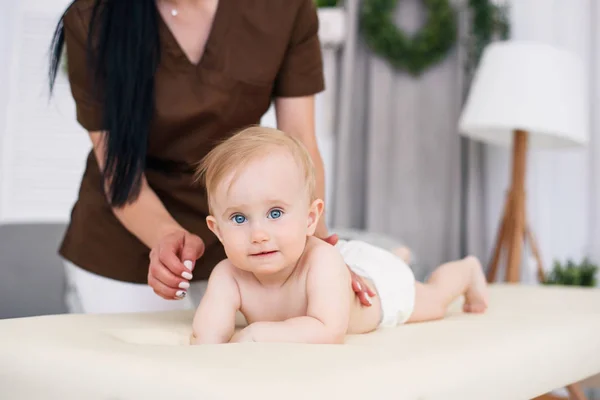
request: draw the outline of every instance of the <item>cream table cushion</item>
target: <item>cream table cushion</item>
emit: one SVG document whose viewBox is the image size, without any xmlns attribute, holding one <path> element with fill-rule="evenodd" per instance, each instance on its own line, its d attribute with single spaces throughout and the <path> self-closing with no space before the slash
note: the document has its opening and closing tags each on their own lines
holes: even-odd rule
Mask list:
<svg viewBox="0 0 600 400">
<path fill-rule="evenodd" d="M 188 346 L 192 312 L 103 315 L 68 315 L 0 320 L 0 399 L 235 399 L 246 398 L 269 399 L 527 399 L 600 372 L 600 290 L 579 288 L 494 285 L 491 289 L 491 305 L 486 315 L 463 314 L 457 301 L 444 320 L 385 329 L 361 336 L 349 336 L 345 345 L 255 344 Z"/>
</svg>

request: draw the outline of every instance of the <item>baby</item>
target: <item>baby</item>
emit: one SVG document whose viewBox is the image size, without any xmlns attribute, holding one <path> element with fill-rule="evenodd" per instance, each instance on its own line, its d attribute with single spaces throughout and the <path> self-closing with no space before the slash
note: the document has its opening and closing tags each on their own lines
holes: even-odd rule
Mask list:
<svg viewBox="0 0 600 400">
<path fill-rule="evenodd" d="M 240 132 L 215 147 L 201 162 L 195 177 L 203 179 L 208 195 L 210 209 L 207 224 L 224 246 L 227 257 L 215 267 L 209 279 L 206 291 L 196 311 L 193 322 L 192 344 L 210 344 L 234 342 L 286 342 L 332 344 L 344 342 L 345 335 L 370 332 L 380 327 L 389 327 L 404 323 L 433 320 L 443 318 L 449 304 L 460 296 L 465 295 L 464 311 L 479 313 L 486 310 L 488 300 L 486 281 L 479 262 L 473 257 L 445 264 L 437 268 L 426 283 L 416 282 L 412 271 L 402 259 L 392 253 L 360 241 L 339 241 L 335 247 L 313 236 L 324 206 L 323 201 L 315 197 L 315 174 L 310 156 L 300 142 L 291 136 L 271 128 L 251 127 Z M 377 294 L 370 307 L 363 307 L 352 290 L 349 267 L 363 277 Z M 249 325 L 235 332 L 235 316 L 239 310 Z"/>
</svg>

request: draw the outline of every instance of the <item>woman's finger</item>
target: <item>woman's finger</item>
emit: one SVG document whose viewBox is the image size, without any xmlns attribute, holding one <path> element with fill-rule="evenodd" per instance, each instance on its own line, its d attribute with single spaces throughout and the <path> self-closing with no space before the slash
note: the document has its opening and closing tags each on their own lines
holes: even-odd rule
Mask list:
<svg viewBox="0 0 600 400">
<path fill-rule="evenodd" d="M 372 297 L 376 296 L 376 292 L 375 291 L 371 289 L 371 287 L 367 285 L 362 277 L 353 272 L 352 273 L 352 284 L 353 290 L 357 293 L 361 293 L 359 292 L 365 293 Z"/>
<path fill-rule="evenodd" d="M 187 295 L 187 291 L 182 289 L 174 289 L 167 286 L 162 283 L 155 278 L 151 275 L 149 275 L 148 280 L 149 285 L 153 288 L 155 293 L 161 297 L 165 299 L 170 300 L 177 299 L 175 300 L 183 299 Z"/>
<path fill-rule="evenodd" d="M 352 271 L 351 272 L 351 283 L 353 291 L 355 292 L 360 301 L 362 305 L 367 306 L 371 306 L 373 301 L 369 298 L 375 296 L 375 292 L 367 285 L 361 277 Z"/>
<path fill-rule="evenodd" d="M 158 260 L 157 259 L 151 262 L 150 269 L 150 274 L 156 279 L 166 286 L 172 289 L 182 289 L 187 290 L 191 284 L 183 277 L 174 275 L 171 271 Z"/>
<path fill-rule="evenodd" d="M 186 267 L 190 273 L 194 269 L 197 259 L 201 257 L 205 251 L 205 247 L 204 243 L 201 238 L 195 235 L 191 234 L 185 234 L 184 239 L 183 247 L 181 253 L 181 259 L 183 262 L 184 267 Z"/>
<path fill-rule="evenodd" d="M 362 280 L 359 275 L 358 275 L 348 266 L 349 269 L 351 274 L 351 278 L 352 288 L 357 295 L 358 293 L 365 292 L 365 286 Z"/>
<path fill-rule="evenodd" d="M 191 270 L 187 269 L 177 255 L 177 250 L 178 246 L 172 243 L 168 243 L 163 246 L 161 246 L 158 252 L 158 258 L 159 262 L 163 265 L 176 276 L 178 276 L 188 280 L 192 279 L 192 275 Z"/>
<path fill-rule="evenodd" d="M 339 236 L 336 234 L 334 234 L 329 237 L 329 243 L 334 246 L 336 245 L 339 240 Z"/>
<path fill-rule="evenodd" d="M 335 246 L 339 240 L 339 238 L 337 234 L 333 234 L 329 236 L 323 239 L 321 239 L 333 246 Z"/>
<path fill-rule="evenodd" d="M 376 296 L 376 292 L 368 285 L 366 283 L 363 278 L 357 275 L 357 279 L 360 283 L 361 287 L 362 287 L 364 292 L 369 296 L 372 297 Z"/>
<path fill-rule="evenodd" d="M 360 301 L 363 306 L 368 306 L 366 307 L 372 306 L 372 302 L 369 296 L 364 292 L 360 292 L 356 295 L 358 296 Z"/>
<path fill-rule="evenodd" d="M 351 284 L 352 282 L 352 287 L 353 291 L 357 294 L 363 292 L 363 289 L 359 281 L 357 280 L 355 275 L 352 275 L 352 279 Z"/>
</svg>

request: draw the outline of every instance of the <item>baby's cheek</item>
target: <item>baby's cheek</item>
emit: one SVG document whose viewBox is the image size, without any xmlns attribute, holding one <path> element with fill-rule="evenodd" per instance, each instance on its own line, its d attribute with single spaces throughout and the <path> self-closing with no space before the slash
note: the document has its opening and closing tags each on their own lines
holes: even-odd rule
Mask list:
<svg viewBox="0 0 600 400">
<path fill-rule="evenodd" d="M 228 232 L 224 234 L 224 248 L 228 258 L 238 258 L 241 254 L 245 254 L 245 244 L 243 240 L 240 235 L 232 232 Z"/>
<path fill-rule="evenodd" d="M 306 241 L 306 236 L 305 232 L 297 230 L 290 229 L 287 234 L 285 238 L 286 246 L 292 254 L 296 257 L 300 257 L 304 249 Z"/>
</svg>

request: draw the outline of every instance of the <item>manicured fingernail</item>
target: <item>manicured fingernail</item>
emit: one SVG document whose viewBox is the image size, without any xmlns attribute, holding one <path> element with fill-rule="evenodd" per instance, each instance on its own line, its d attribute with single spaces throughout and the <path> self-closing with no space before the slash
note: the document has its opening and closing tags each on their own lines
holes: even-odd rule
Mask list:
<svg viewBox="0 0 600 400">
<path fill-rule="evenodd" d="M 366 299 L 370 306 L 371 304 L 372 306 L 372 302 L 371 299 L 367 294 Z"/>
<path fill-rule="evenodd" d="M 189 270 L 192 271 L 193 267 L 193 265 L 192 261 L 188 260 L 187 260 L 183 262 L 184 266 Z"/>
<path fill-rule="evenodd" d="M 193 275 L 190 273 L 186 271 L 184 271 L 183 273 L 182 271 L 182 276 L 184 279 L 188 279 L 188 280 L 192 279 Z"/>
<path fill-rule="evenodd" d="M 181 282 L 178 286 L 180 287 L 178 288 L 184 289 L 188 289 L 190 286 L 190 284 L 191 283 L 183 281 L 185 282 Z"/>
<path fill-rule="evenodd" d="M 362 291 L 362 287 L 360 283 L 357 283 L 357 287 L 359 291 Z"/>
<path fill-rule="evenodd" d="M 185 297 L 187 293 L 186 292 L 186 291 L 181 290 L 176 292 L 176 297 L 180 298 L 181 299 Z"/>
</svg>

